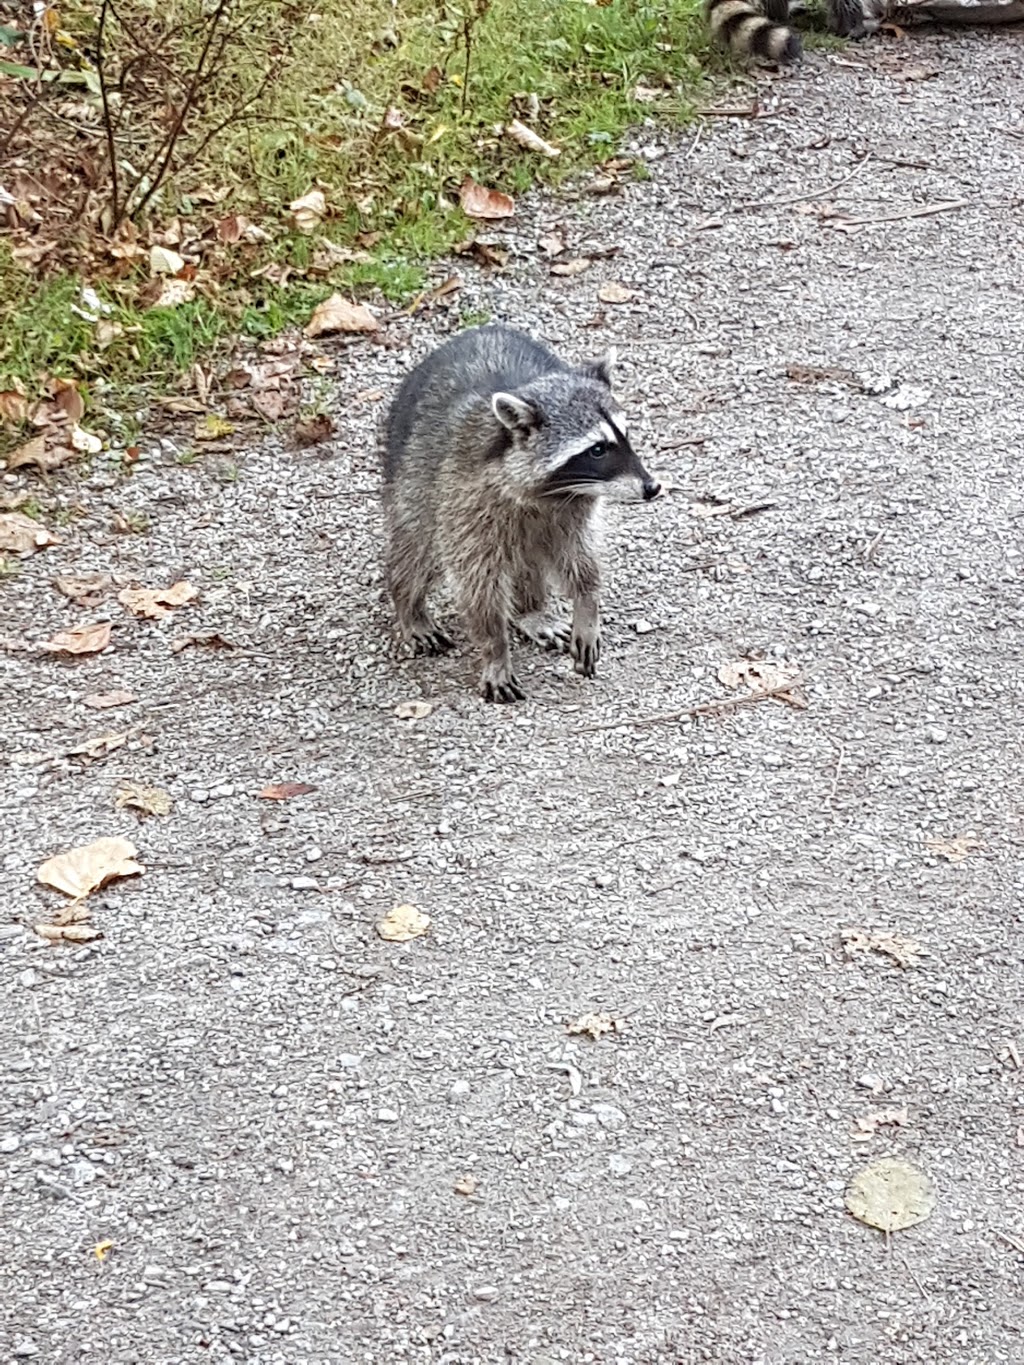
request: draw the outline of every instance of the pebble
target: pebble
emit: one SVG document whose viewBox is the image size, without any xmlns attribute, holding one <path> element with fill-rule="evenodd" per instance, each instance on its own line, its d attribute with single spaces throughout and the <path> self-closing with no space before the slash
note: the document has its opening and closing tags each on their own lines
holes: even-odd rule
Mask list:
<svg viewBox="0 0 1024 1365">
<path fill-rule="evenodd" d="M 637 634 L 644 635 L 653 632 L 656 626 L 644 619 L 639 619 L 633 622 L 633 628 Z"/>
<path fill-rule="evenodd" d="M 16 1343 L 13 1349 L 12 1354 L 15 1359 L 22 1359 L 34 1357 L 38 1352 L 38 1348 L 31 1340 L 23 1340 L 20 1342 Z"/>
<path fill-rule="evenodd" d="M 611 1104 L 603 1102 L 593 1103 L 592 1110 L 599 1124 L 604 1127 L 623 1127 L 627 1122 L 626 1114 L 619 1108 Z"/>
<path fill-rule="evenodd" d="M 24 927 L 18 924 L 0 925 L 0 941 L 10 940 L 22 936 L 25 932 Z"/>
<path fill-rule="evenodd" d="M 942 744 L 946 742 L 948 738 L 948 731 L 942 727 L 933 725 L 927 727 L 925 734 L 928 741 L 934 744 Z"/>
<path fill-rule="evenodd" d="M 307 876 L 293 876 L 290 881 L 291 888 L 295 890 L 316 890 L 319 886 L 317 879 Z"/>
<path fill-rule="evenodd" d="M 0 1154 L 10 1154 L 18 1150 L 20 1146 L 20 1138 L 12 1133 L 0 1138 Z"/>
<path fill-rule="evenodd" d="M 468 1081 L 464 1080 L 458 1080 L 452 1084 L 450 1091 L 451 1098 L 462 1099 L 469 1095 L 470 1091 L 470 1085 Z"/>
<path fill-rule="evenodd" d="M 319 861 L 323 856 L 323 852 L 318 846 L 312 846 L 305 851 L 305 858 L 307 862 L 312 863 Z"/>
<path fill-rule="evenodd" d="M 479 1301 L 488 1302 L 494 1301 L 499 1295 L 499 1288 L 494 1285 L 483 1285 L 473 1289 L 473 1297 Z"/>
<path fill-rule="evenodd" d="M 378 1121 L 391 1123 L 396 1122 L 400 1119 L 397 1111 L 389 1108 L 381 1108 L 378 1112 Z"/>
</svg>

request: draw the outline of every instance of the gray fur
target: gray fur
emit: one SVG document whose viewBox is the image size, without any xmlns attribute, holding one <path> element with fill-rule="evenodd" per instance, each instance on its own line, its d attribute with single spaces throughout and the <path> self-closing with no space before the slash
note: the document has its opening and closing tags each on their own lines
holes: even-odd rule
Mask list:
<svg viewBox="0 0 1024 1365">
<path fill-rule="evenodd" d="M 611 356 L 573 367 L 520 331 L 494 325 L 461 332 L 425 358 L 403 381 L 387 415 L 384 472 L 387 580 L 401 633 L 414 653 L 440 653 L 454 644 L 426 609 L 428 593 L 445 578 L 483 663 L 479 690 L 488 701 L 516 701 L 524 695 L 512 669 L 509 626 L 545 647 L 569 650 L 577 673 L 593 677 L 600 654 L 600 510 L 603 499 L 648 500 L 660 491 L 633 451 L 625 432 L 625 417 L 610 390 Z M 552 589 L 573 600 L 571 625 L 551 609 Z M 607 448 L 594 454 L 598 440 Z"/>
<path fill-rule="evenodd" d="M 704 10 L 713 38 L 743 62 L 753 60 L 773 64 L 789 64 L 798 61 L 803 53 L 799 35 L 786 26 L 790 13 L 790 0 L 704 0 Z M 880 0 L 826 0 L 829 31 L 846 38 L 860 38 L 879 27 L 875 15 Z"/>
</svg>

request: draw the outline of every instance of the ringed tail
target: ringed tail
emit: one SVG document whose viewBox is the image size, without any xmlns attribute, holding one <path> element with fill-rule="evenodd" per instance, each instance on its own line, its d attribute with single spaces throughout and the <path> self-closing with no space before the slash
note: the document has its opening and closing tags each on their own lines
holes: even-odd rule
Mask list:
<svg viewBox="0 0 1024 1365">
<path fill-rule="evenodd" d="M 705 13 L 713 39 L 727 47 L 735 58 L 742 60 L 758 59 L 762 62 L 774 64 L 790 64 L 799 60 L 802 51 L 799 36 L 788 28 L 765 17 L 751 0 L 705 0 Z"/>
</svg>

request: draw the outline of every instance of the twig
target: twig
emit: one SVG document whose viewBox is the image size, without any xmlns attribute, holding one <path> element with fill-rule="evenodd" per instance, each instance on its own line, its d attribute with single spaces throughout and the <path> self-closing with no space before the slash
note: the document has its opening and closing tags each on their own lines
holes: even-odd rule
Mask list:
<svg viewBox="0 0 1024 1365">
<path fill-rule="evenodd" d="M 868 152 L 856 163 L 851 171 L 835 183 L 819 190 L 780 200 L 770 200 L 746 203 L 734 206 L 732 211 L 736 212 L 773 207 L 783 207 L 828 197 L 833 194 L 861 171 L 872 158 Z"/>
<path fill-rule="evenodd" d="M 942 202 L 937 204 L 896 211 L 876 217 L 834 220 L 832 225 L 840 230 L 847 231 L 862 226 L 885 223 L 955 211 L 968 205 L 971 201 L 963 200 Z"/>
<path fill-rule="evenodd" d="M 778 116 L 772 111 L 763 111 L 756 102 L 749 106 L 728 106 L 699 108 L 695 111 L 696 115 L 703 117 L 729 117 L 754 119 Z"/>
<path fill-rule="evenodd" d="M 917 1287 L 923 1299 L 928 1300 L 930 1296 L 918 1277 L 915 1271 L 904 1253 L 900 1252 L 898 1254 L 903 1263 L 905 1268 Z"/>
<path fill-rule="evenodd" d="M 1024 1242 L 1019 1238 L 1012 1236 L 997 1229 L 993 1229 L 994 1235 L 1020 1254 L 1024 1255 Z"/>
<path fill-rule="evenodd" d="M 111 225 L 114 232 L 120 224 L 120 191 L 114 130 L 109 102 L 103 46 L 105 30 L 109 9 L 109 0 L 103 0 L 98 25 L 96 45 L 96 67 L 100 88 L 103 116 L 111 178 Z"/>
<path fill-rule="evenodd" d="M 887 528 L 882 527 L 871 540 L 865 548 L 862 557 L 865 564 L 870 564 L 873 560 L 875 554 L 882 540 L 886 534 Z"/>
<path fill-rule="evenodd" d="M 836 760 L 834 778 L 829 792 L 828 803 L 831 804 L 834 799 L 836 794 L 841 773 L 842 766 L 845 756 L 845 746 L 840 742 L 838 755 Z"/>
<path fill-rule="evenodd" d="M 583 727 L 574 733 L 581 734 L 600 732 L 624 727 L 639 728 L 653 725 L 677 722 L 686 719 L 695 719 L 705 716 L 715 716 L 729 711 L 746 707 L 771 699 L 781 699 L 804 710 L 806 703 L 798 702 L 793 694 L 793 689 L 799 685 L 801 679 L 796 678 L 772 688 L 762 689 L 744 695 L 702 703 L 680 711 L 636 718 L 624 718 L 617 721 Z"/>
</svg>

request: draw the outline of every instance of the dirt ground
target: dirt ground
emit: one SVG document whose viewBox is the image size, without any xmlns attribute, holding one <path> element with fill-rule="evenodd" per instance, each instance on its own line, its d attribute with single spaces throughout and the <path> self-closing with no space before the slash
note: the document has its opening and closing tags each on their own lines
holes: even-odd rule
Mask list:
<svg viewBox="0 0 1024 1365">
<path fill-rule="evenodd" d="M 101 458 L 85 484 L 57 484 L 85 513 L 2 584 L 2 633 L 30 641 L 91 620 L 113 621 L 111 647 L 77 661 L 8 649 L 3 666 L 0 965 L 0 1360 L 164 1365 L 178 1362 L 685 1365 L 802 1365 L 806 1362 L 987 1365 L 1024 1360 L 1021 913 L 1024 788 L 1021 783 L 1024 53 L 1020 31 L 880 39 L 758 85 L 766 118 L 711 117 L 675 140 L 648 129 L 637 140 L 652 177 L 616 196 L 521 204 L 503 274 L 464 264 L 453 309 L 387 325 L 386 343 L 336 347 L 335 444 L 298 452 L 275 432 L 240 456 L 181 463 L 182 442 L 148 440 L 130 480 Z M 457 310 L 488 310 L 578 357 L 617 344 L 620 391 L 642 456 L 675 485 L 663 499 L 615 515 L 601 675 L 584 683 L 562 659 L 518 649 L 528 702 L 503 709 L 478 700 L 466 647 L 439 661 L 398 659 L 381 590 L 376 420 L 405 369 L 456 324 Z M 92 897 L 95 943 L 53 948 L 31 932 L 64 902 L 34 882 L 44 857 L 107 834 L 131 837 L 147 870 Z M 888 1240 L 843 1209 L 850 1176 L 887 1154 L 913 1162 L 935 1188 L 932 1216 Z M 153 588 L 186 576 L 201 596 L 158 623 L 133 618 L 112 593 L 90 610 L 54 591 L 54 575 L 100 572 Z M 797 697 L 690 715 L 690 708 L 738 694 L 717 673 L 741 657 L 800 670 Z M 560 222 L 571 258 L 618 247 L 577 277 L 553 277 L 537 241 Z M 113 803 L 123 779 L 165 787 L 175 808 L 143 822 Z M 398 902 L 429 914 L 429 933 L 407 944 L 383 942 L 375 925 Z M 622 1021 L 595 1041 L 565 1026 L 591 1011 Z M 128 740 L 92 762 L 68 752 L 110 731 Z M 82 698 L 121 688 L 137 699 L 116 711 L 92 711 Z M 238 648 L 169 647 L 195 631 L 217 631 Z M 279 780 L 316 787 L 280 803 L 254 795 Z M 115 512 L 148 519 L 145 534 L 115 534 Z M 612 280 L 634 292 L 626 304 L 597 298 Z M 399 720 L 398 703 L 428 701 L 430 715 Z"/>
</svg>

